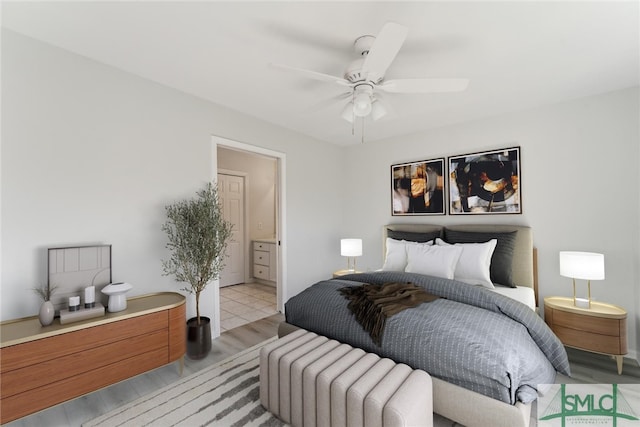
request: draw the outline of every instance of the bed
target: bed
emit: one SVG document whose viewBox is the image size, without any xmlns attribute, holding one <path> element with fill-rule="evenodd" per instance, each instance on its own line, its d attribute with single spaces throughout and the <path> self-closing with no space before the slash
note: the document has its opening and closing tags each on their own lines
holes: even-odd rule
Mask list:
<svg viewBox="0 0 640 427">
<path fill-rule="evenodd" d="M 535 264 L 531 228 L 522 226 L 504 225 L 458 225 L 445 227 L 428 224 L 394 224 L 383 226 L 383 242 L 385 262 L 381 271 L 349 275 L 316 283 L 288 301 L 285 306 L 286 321 L 279 327 L 281 336 L 297 328 L 303 328 L 364 349 L 429 372 L 433 378 L 434 412 L 467 426 L 529 426 L 532 402 L 539 384 L 554 383 L 556 371 L 569 375 L 569 365 L 563 345 L 535 312 L 536 296 Z M 337 291 L 341 288 L 364 284 L 389 282 L 410 282 L 441 298 L 397 314 L 387 320 L 381 345 L 377 345 L 349 312 L 346 299 Z M 425 269 L 415 255 L 402 263 L 395 258 L 403 252 L 390 246 L 404 245 L 405 253 L 459 254 L 455 262 L 464 259 L 470 262 L 470 254 L 481 258 L 487 253 L 489 242 L 478 245 L 464 245 L 480 238 L 486 240 L 487 236 L 491 238 L 491 283 L 474 286 L 457 267 L 452 281 L 449 276 L 453 274 L 451 256 Z M 430 268 L 444 269 L 446 277 L 433 277 Z M 446 241 L 465 244 L 448 246 Z M 524 298 L 523 302 L 516 301 L 513 297 Z M 430 245 L 446 247 L 434 249 Z"/>
</svg>

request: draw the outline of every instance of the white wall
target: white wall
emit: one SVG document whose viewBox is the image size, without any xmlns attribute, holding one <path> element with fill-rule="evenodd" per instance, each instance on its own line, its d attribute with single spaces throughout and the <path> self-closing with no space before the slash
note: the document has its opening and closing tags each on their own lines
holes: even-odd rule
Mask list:
<svg viewBox="0 0 640 427">
<path fill-rule="evenodd" d="M 309 174 L 305 163 L 312 158 L 315 164 L 334 164 L 340 157 L 338 148 L 285 130 L 3 29 L 2 34 L 1 237 L 0 320 L 37 314 L 39 299 L 30 289 L 46 283 L 46 247 L 100 242 L 113 244 L 113 280 L 131 282 L 135 287 L 131 295 L 182 288 L 170 277 L 162 276 L 161 260 L 168 256 L 165 237 L 160 228 L 165 219 L 164 206 L 180 198 L 191 197 L 213 174 L 211 136 L 216 135 L 287 153 L 287 193 L 296 196 L 289 198 L 287 208 L 288 246 L 288 294 L 296 294 L 310 283 L 331 274 L 323 263 L 308 263 L 308 259 L 327 260 L 330 266 L 342 261 L 334 248 L 342 221 L 342 213 L 332 207 L 340 204 L 340 195 L 333 190 L 341 182 L 330 170 L 321 168 Z"/>
<path fill-rule="evenodd" d="M 345 202 L 345 216 L 348 228 L 364 239 L 363 258 L 358 261 L 361 268 L 376 269 L 382 265 L 381 226 L 393 222 L 480 223 L 513 223 L 530 225 L 534 231 L 535 244 L 538 249 L 540 296 L 572 294 L 571 280 L 559 275 L 558 254 L 560 250 L 599 251 L 605 255 L 606 280 L 592 283 L 593 298 L 620 305 L 628 311 L 629 345 L 632 354 L 638 354 L 640 323 L 638 248 L 640 221 L 639 174 L 638 170 L 640 113 L 638 88 L 621 91 L 435 130 L 416 135 L 381 142 L 361 144 L 348 149 L 346 156 L 351 165 L 345 178 L 346 192 L 352 196 Z M 522 174 L 521 179 L 523 215 L 469 216 L 391 217 L 390 164 L 415 161 L 511 146 L 521 146 Z"/>
</svg>

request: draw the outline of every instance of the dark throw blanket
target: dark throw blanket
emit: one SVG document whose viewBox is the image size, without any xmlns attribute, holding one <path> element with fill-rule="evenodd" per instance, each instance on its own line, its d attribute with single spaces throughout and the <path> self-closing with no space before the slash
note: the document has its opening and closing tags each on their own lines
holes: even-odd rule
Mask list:
<svg viewBox="0 0 640 427">
<path fill-rule="evenodd" d="M 376 345 L 380 346 L 382 336 L 387 318 L 392 316 L 406 309 L 415 307 L 425 302 L 430 302 L 439 298 L 428 293 L 422 288 L 410 283 L 367 284 L 340 288 L 340 293 L 350 300 L 348 306 L 349 310 L 355 315 L 356 319 L 369 334 Z"/>
</svg>

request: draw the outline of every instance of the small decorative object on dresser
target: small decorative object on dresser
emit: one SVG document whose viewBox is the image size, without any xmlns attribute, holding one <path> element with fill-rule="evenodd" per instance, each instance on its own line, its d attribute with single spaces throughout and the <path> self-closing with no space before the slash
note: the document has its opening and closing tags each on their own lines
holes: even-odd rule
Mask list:
<svg viewBox="0 0 640 427">
<path fill-rule="evenodd" d="M 73 296 L 68 298 L 68 311 L 73 312 L 78 311 L 80 308 L 80 297 L 78 296 Z"/>
<path fill-rule="evenodd" d="M 55 309 L 53 304 L 50 300 L 51 294 L 52 296 L 56 289 L 55 285 L 54 287 L 45 286 L 40 288 L 34 288 L 34 290 L 43 300 L 39 310 L 39 320 L 42 326 L 46 326 L 50 325 L 53 321 L 55 316 Z"/>
<path fill-rule="evenodd" d="M 80 296 L 70 297 L 69 309 L 62 309 L 59 313 L 60 324 L 63 325 L 70 323 L 77 322 L 93 318 L 104 316 L 105 312 L 105 307 L 100 303 L 96 303 L 93 307 L 87 308 L 81 307 L 80 302 Z"/>
<path fill-rule="evenodd" d="M 589 309 L 575 306 L 572 298 L 555 296 L 544 298 L 544 313 L 545 321 L 562 342 L 566 346 L 597 353 L 612 355 L 616 359 L 618 373 L 622 374 L 623 357 L 627 352 L 627 329 L 626 324 L 627 312 L 621 307 L 610 304 L 592 301 Z"/>
<path fill-rule="evenodd" d="M 113 283 L 106 286 L 102 289 L 102 293 L 109 296 L 107 312 L 117 312 L 125 310 L 127 307 L 127 302 L 125 294 L 133 288 L 131 284 L 122 282 L 120 283 Z"/>
<path fill-rule="evenodd" d="M 43 302 L 39 310 L 39 320 L 42 326 L 48 326 L 53 322 L 55 313 L 55 309 L 51 301 L 48 300 Z"/>
<path fill-rule="evenodd" d="M 85 297 L 84 304 L 85 309 L 91 308 L 95 307 L 95 286 L 93 285 L 89 286 L 84 289 L 84 293 Z"/>
</svg>

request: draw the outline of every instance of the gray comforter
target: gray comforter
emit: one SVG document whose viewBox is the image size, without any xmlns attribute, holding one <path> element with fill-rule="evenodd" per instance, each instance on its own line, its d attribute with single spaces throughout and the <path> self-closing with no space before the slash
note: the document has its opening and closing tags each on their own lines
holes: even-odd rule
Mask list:
<svg viewBox="0 0 640 427">
<path fill-rule="evenodd" d="M 486 289 L 450 280 L 405 272 L 376 272 L 350 275 L 319 282 L 289 300 L 285 305 L 286 322 L 363 349 L 425 371 L 438 378 L 510 404 L 520 401 L 526 403 L 536 400 L 538 384 L 552 384 L 557 371 L 569 376 L 569 365 L 565 349 L 562 344 L 540 317 L 524 304 Z M 339 288 L 366 283 L 380 284 L 390 282 L 410 282 L 423 287 L 427 292 L 444 298 L 400 312 L 387 320 L 380 348 L 373 342 L 369 335 L 357 322 L 347 307 L 348 300 L 338 292 Z"/>
</svg>

